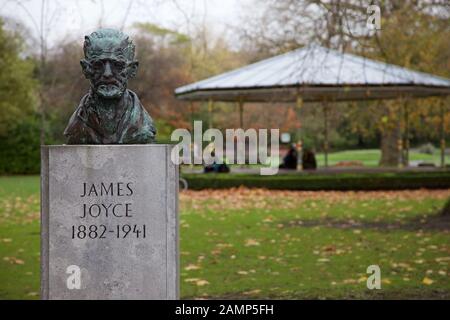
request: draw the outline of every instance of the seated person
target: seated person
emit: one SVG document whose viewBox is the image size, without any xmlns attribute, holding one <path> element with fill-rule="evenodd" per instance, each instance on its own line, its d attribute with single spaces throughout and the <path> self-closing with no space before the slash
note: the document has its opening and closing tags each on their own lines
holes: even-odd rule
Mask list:
<svg viewBox="0 0 450 320">
<path fill-rule="evenodd" d="M 302 166 L 304 170 L 314 170 L 317 168 L 317 164 L 314 152 L 309 149 L 305 149 L 304 153 L 303 151 L 302 162 Z"/>
<path fill-rule="evenodd" d="M 206 165 L 204 168 L 204 173 L 214 172 L 215 173 L 228 173 L 230 172 L 230 168 L 227 165 L 225 159 L 222 159 L 222 163 L 217 163 L 216 159 L 215 154 L 213 151 L 211 154 L 215 159 L 212 165 Z"/>
<path fill-rule="evenodd" d="M 281 169 L 291 169 L 295 170 L 297 169 L 298 155 L 295 144 L 292 144 L 288 152 L 284 158 L 283 159 L 283 163 L 278 167 Z"/>
</svg>

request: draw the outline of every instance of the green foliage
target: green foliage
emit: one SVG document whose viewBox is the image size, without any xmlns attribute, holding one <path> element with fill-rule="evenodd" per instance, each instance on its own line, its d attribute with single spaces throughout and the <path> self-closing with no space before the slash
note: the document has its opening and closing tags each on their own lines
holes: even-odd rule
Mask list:
<svg viewBox="0 0 450 320">
<path fill-rule="evenodd" d="M 0 174 L 25 174 L 38 173 L 40 169 L 40 124 L 37 117 L 28 116 L 27 118 L 23 119 L 13 127 L 8 130 L 8 135 L 4 136 L 0 136 L 1 155 L 0 160 Z"/>
<path fill-rule="evenodd" d="M 435 153 L 436 149 L 433 144 L 429 143 L 427 143 L 418 147 L 418 150 L 423 153 L 426 154 L 433 155 Z"/>
<path fill-rule="evenodd" d="M 171 143 L 170 140 L 171 135 L 172 131 L 176 129 L 166 121 L 163 119 L 158 119 L 160 120 L 155 120 L 155 124 L 157 129 L 157 134 L 156 138 L 158 143 Z"/>
<path fill-rule="evenodd" d="M 177 45 L 187 43 L 191 41 L 190 37 L 184 34 L 162 27 L 152 23 L 135 23 L 133 26 L 141 32 L 147 33 L 157 37 L 165 38 L 169 38 L 169 43 L 173 45 Z"/>
<path fill-rule="evenodd" d="M 243 174 L 184 174 L 183 177 L 187 180 L 189 188 L 195 190 L 210 189 L 222 189 L 233 188 L 243 186 L 251 188 L 262 188 L 280 190 L 396 190 L 409 189 L 432 188 L 441 189 L 450 188 L 450 171 L 443 171 L 441 172 L 419 173 L 378 173 L 356 174 L 309 174 L 264 176 Z"/>
<path fill-rule="evenodd" d="M 10 128 L 15 126 L 24 117 L 30 114 L 34 111 L 36 105 L 35 92 L 36 83 L 33 77 L 33 65 L 32 61 L 21 58 L 21 52 L 23 44 L 21 39 L 18 36 L 8 32 L 4 29 L 2 20 L 0 18 L 0 135 L 5 136 Z"/>
<path fill-rule="evenodd" d="M 39 123 L 35 114 L 36 104 L 36 82 L 33 76 L 33 71 L 34 65 L 31 60 L 25 59 L 21 57 L 23 41 L 16 35 L 5 30 L 0 19 L 0 148 L 1 152 L 0 157 L 0 174 L 25 173 L 35 173 L 39 172 Z"/>
</svg>

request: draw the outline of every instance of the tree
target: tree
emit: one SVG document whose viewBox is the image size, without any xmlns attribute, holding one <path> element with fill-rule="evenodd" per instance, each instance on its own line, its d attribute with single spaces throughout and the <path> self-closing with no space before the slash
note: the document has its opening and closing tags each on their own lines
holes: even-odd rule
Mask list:
<svg viewBox="0 0 450 320">
<path fill-rule="evenodd" d="M 447 217 L 450 217 L 450 197 L 446 202 L 444 206 L 441 210 L 441 214 Z"/>
<path fill-rule="evenodd" d="M 388 0 L 377 2 L 381 7 L 382 30 L 371 30 L 366 27 L 368 2 L 360 0 L 270 0 L 259 3 L 262 10 L 258 12 L 251 12 L 245 21 L 241 36 L 245 48 L 257 59 L 294 49 L 310 43 L 315 43 L 344 52 L 352 52 L 369 58 L 403 66 L 417 70 L 445 76 L 450 76 L 450 45 L 448 41 L 450 30 L 448 19 L 450 15 L 450 7 L 441 1 L 398 1 Z M 389 102 L 360 104 L 361 108 L 351 114 L 353 124 L 364 122 L 367 114 L 371 114 L 370 131 L 377 131 L 381 137 L 382 165 L 396 165 L 400 157 L 398 143 L 401 134 L 405 127 L 403 117 L 405 98 Z M 437 104 L 436 99 L 423 99 L 419 101 L 409 101 L 409 114 L 412 137 L 437 138 L 432 123 L 436 124 L 436 114 L 433 108 Z M 342 109 L 342 118 L 345 118 L 345 109 Z M 450 116 L 446 115 L 446 121 L 450 122 Z"/>
<path fill-rule="evenodd" d="M 137 47 L 138 58 L 142 67 L 137 76 L 130 84 L 135 88 L 145 105 L 151 108 L 151 113 L 157 119 L 157 123 L 174 128 L 190 128 L 193 120 L 207 120 L 207 112 L 205 112 L 205 104 L 191 104 L 177 100 L 174 96 L 174 90 L 178 87 L 238 67 L 245 63 L 239 53 L 231 50 L 225 40 L 219 37 L 215 39 L 204 30 L 201 26 L 190 35 L 185 34 L 150 23 L 140 23 L 135 25 L 136 33 L 134 37 Z M 214 125 L 219 127 L 229 125 L 230 116 L 223 116 L 221 112 L 216 112 L 214 119 Z M 229 105 L 221 104 L 216 104 L 214 109 L 229 110 Z"/>
<path fill-rule="evenodd" d="M 0 148 L 1 152 L 0 159 L 0 174 L 9 173 L 36 173 L 39 169 L 39 126 L 37 125 L 36 107 L 37 103 L 36 92 L 37 84 L 33 77 L 34 64 L 32 60 L 23 58 L 23 40 L 14 32 L 7 31 L 2 20 L 0 18 Z"/>
<path fill-rule="evenodd" d="M 34 65 L 32 61 L 21 57 L 23 46 L 23 40 L 5 29 L 3 21 L 0 18 L 0 135 L 5 136 L 11 128 L 15 126 L 25 117 L 32 115 L 36 110 L 36 82 L 33 78 Z"/>
</svg>

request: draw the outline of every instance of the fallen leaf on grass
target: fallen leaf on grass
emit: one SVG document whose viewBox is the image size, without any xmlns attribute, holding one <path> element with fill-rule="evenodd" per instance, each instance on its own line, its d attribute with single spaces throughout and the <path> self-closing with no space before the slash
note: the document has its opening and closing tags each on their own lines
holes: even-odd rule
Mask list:
<svg viewBox="0 0 450 320">
<path fill-rule="evenodd" d="M 345 284 L 353 284 L 357 282 L 357 280 L 353 279 L 345 279 L 341 282 Z"/>
<path fill-rule="evenodd" d="M 209 284 L 210 283 L 206 280 L 201 280 L 201 279 L 195 282 L 197 283 L 194 283 L 198 286 L 204 286 Z"/>
<path fill-rule="evenodd" d="M 365 276 L 363 276 L 359 278 L 358 281 L 359 283 L 364 282 L 366 282 L 368 278 Z"/>
<path fill-rule="evenodd" d="M 260 244 L 257 240 L 253 239 L 247 239 L 245 242 L 245 246 L 259 246 Z"/>
<path fill-rule="evenodd" d="M 200 269 L 200 266 L 192 264 L 189 264 L 189 265 L 184 268 L 184 269 L 188 271 L 192 270 L 196 270 Z"/>
<path fill-rule="evenodd" d="M 15 257 L 9 257 L 7 256 L 3 258 L 3 260 L 11 263 L 11 264 L 15 264 L 22 265 L 25 263 L 24 261 Z"/>
<path fill-rule="evenodd" d="M 260 289 L 257 289 L 249 291 L 243 293 L 243 295 L 255 295 L 260 293 L 261 291 Z"/>
<path fill-rule="evenodd" d="M 210 283 L 206 280 L 205 280 L 197 278 L 190 278 L 183 280 L 186 282 L 191 282 L 198 286 L 202 286 L 207 285 Z"/>
<path fill-rule="evenodd" d="M 425 277 L 422 281 L 423 284 L 428 285 L 430 285 L 435 282 L 431 279 L 427 277 Z"/>
</svg>

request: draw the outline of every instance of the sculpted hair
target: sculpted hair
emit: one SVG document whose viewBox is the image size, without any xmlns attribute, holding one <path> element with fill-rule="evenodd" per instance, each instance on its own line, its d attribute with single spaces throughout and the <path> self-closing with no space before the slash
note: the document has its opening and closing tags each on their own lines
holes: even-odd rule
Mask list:
<svg viewBox="0 0 450 320">
<path fill-rule="evenodd" d="M 115 53 L 118 57 L 122 57 L 128 61 L 134 61 L 135 53 L 135 46 L 128 36 L 121 31 L 113 29 L 100 29 L 96 31 L 85 37 L 84 45 L 83 48 L 85 57 L 88 61 L 94 59 L 98 56 L 105 52 L 110 53 Z"/>
</svg>

